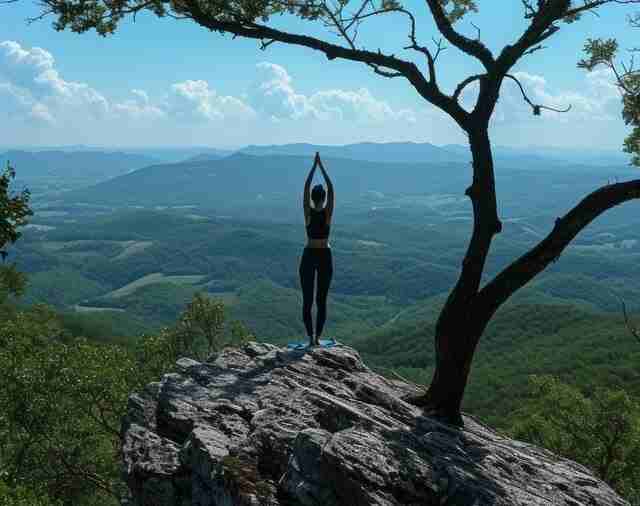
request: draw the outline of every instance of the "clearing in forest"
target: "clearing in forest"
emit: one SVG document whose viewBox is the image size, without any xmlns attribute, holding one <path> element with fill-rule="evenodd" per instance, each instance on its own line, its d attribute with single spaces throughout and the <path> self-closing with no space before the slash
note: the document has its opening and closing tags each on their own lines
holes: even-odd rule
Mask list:
<svg viewBox="0 0 640 506">
<path fill-rule="evenodd" d="M 154 241 L 138 241 L 133 240 L 129 241 L 118 241 L 123 247 L 123 251 L 113 258 L 113 260 L 121 260 L 133 255 L 141 252 L 152 245 Z"/>
</svg>

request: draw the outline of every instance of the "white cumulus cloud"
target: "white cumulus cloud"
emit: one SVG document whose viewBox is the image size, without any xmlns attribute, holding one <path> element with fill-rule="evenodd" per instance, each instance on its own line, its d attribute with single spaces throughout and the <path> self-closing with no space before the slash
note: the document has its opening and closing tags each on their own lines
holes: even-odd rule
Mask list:
<svg viewBox="0 0 640 506">
<path fill-rule="evenodd" d="M 218 121 L 256 116 L 254 110 L 237 97 L 220 95 L 203 80 L 189 80 L 169 85 L 169 91 L 163 99 L 153 101 L 143 89 L 131 89 L 132 97 L 118 102 L 109 100 L 101 93 L 86 83 L 65 80 L 56 68 L 53 54 L 37 46 L 28 50 L 15 41 L 2 41 L 0 45 L 0 94 L 3 99 L 0 110 L 15 119 L 44 121 L 53 124 L 59 124 L 61 120 L 84 122 L 87 118 L 101 119 L 119 119 L 144 120 L 166 118 L 179 118 L 188 121 Z"/>
<path fill-rule="evenodd" d="M 591 121 L 597 122 L 619 120 L 621 107 L 620 95 L 615 84 L 615 77 L 611 71 L 603 68 L 589 73 L 585 73 L 583 85 L 578 89 L 568 90 L 555 90 L 553 85 L 543 76 L 520 71 L 513 74 L 521 84 L 528 98 L 535 104 L 563 110 L 571 106 L 570 112 L 563 113 L 542 109 L 541 116 L 533 116 L 532 109 L 524 100 L 520 88 L 511 78 L 505 78 L 492 120 L 496 123 L 540 122 L 551 121 L 565 123 Z M 479 88 L 478 83 L 474 82 L 466 87 L 461 94 L 460 101 L 464 108 L 471 110 L 476 102 Z"/>
<path fill-rule="evenodd" d="M 404 120 L 415 123 L 416 119 L 415 113 L 408 109 L 394 110 L 387 102 L 378 100 L 364 87 L 356 91 L 330 90 L 317 92 L 310 97 L 309 101 L 316 110 L 327 119 L 371 121 L 382 122 L 390 119 L 397 120 Z"/>
<path fill-rule="evenodd" d="M 4 104 L 15 117 L 22 114 L 23 119 L 32 118 L 54 123 L 62 110 L 68 115 L 75 108 L 96 118 L 104 118 L 109 112 L 109 104 L 105 97 L 86 83 L 67 81 L 61 77 L 55 66 L 55 61 L 51 53 L 37 46 L 26 50 L 18 42 L 6 40 L 0 43 L 0 82 L 4 95 L 10 99 L 9 104 Z"/>
<path fill-rule="evenodd" d="M 245 119 L 253 117 L 255 113 L 252 108 L 236 97 L 219 95 L 214 89 L 210 89 L 208 82 L 201 80 L 188 80 L 183 82 L 172 84 L 171 93 L 165 102 L 165 106 L 170 114 L 178 118 L 190 120 L 205 120 L 213 121 L 227 119 Z"/>
<path fill-rule="evenodd" d="M 43 139 L 66 139 L 70 142 L 104 142 L 111 139 L 163 139 L 209 142 L 212 133 L 219 133 L 236 144 L 262 142 L 292 142 L 299 141 L 345 143 L 368 139 L 428 141 L 438 143 L 460 142 L 465 137 L 453 120 L 426 102 L 417 101 L 414 108 L 399 107 L 359 85 L 349 89 L 327 88 L 305 93 L 285 67 L 265 61 L 257 65 L 255 79 L 231 95 L 222 92 L 225 83 L 195 79 L 161 82 L 162 91 L 155 95 L 135 86 L 124 98 L 108 98 L 108 90 L 99 90 L 87 82 L 67 80 L 58 69 L 54 56 L 44 48 L 28 47 L 15 41 L 0 41 L 0 117 L 11 119 L 2 133 L 4 138 L 24 142 L 36 137 Z M 515 72 L 532 102 L 557 108 L 573 107 L 567 114 L 543 110 L 541 116 L 533 116 L 531 108 L 523 99 L 519 88 L 511 79 L 505 79 L 492 121 L 496 142 L 513 143 L 533 142 L 561 144 L 622 142 L 625 128 L 620 116 L 621 104 L 614 76 L 605 68 L 583 75 L 583 81 L 577 86 L 561 88 L 551 75 L 543 76 L 527 72 Z M 468 111 L 475 104 L 479 83 L 473 82 L 461 94 L 461 103 Z M 277 129 L 265 128 L 265 120 L 280 122 Z M 236 122 L 242 122 L 242 128 L 229 128 Z"/>
<path fill-rule="evenodd" d="M 380 122 L 390 120 L 404 120 L 412 123 L 416 120 L 414 112 L 407 109 L 395 110 L 385 101 L 377 99 L 365 88 L 354 91 L 335 89 L 318 91 L 310 95 L 298 94 L 293 85 L 292 79 L 284 67 L 273 63 L 264 62 L 257 64 L 257 79 L 250 89 L 249 98 L 254 107 L 275 120 L 290 119 L 302 119 L 309 118 L 321 120 L 355 120 L 363 122 Z"/>
<path fill-rule="evenodd" d="M 132 89 L 131 92 L 134 97 L 118 103 L 114 104 L 113 109 L 116 114 L 122 116 L 134 119 L 156 119 L 166 117 L 166 111 L 157 105 L 152 104 L 147 93 L 143 90 L 137 89 Z"/>
<path fill-rule="evenodd" d="M 282 119 L 286 118 L 299 119 L 304 117 L 317 115 L 316 111 L 309 104 L 306 96 L 296 93 L 293 87 L 291 78 L 287 72 L 282 66 L 266 62 L 257 64 L 257 74 L 255 83 L 251 87 L 249 95 L 252 102 L 257 109 L 275 119 Z"/>
<path fill-rule="evenodd" d="M 570 104 L 571 108 L 566 114 L 543 109 L 542 113 L 544 117 L 565 123 L 578 120 L 603 121 L 619 119 L 619 112 L 620 96 L 614 84 L 613 75 L 603 69 L 586 74 L 584 86 L 577 90 L 555 91 L 544 77 L 523 72 L 517 72 L 513 75 L 521 82 L 532 103 L 559 109 L 566 109 Z M 527 114 L 531 117 L 531 108 L 523 101 L 521 92 L 513 80 L 508 80 L 503 94 L 506 98 L 506 103 L 512 110 L 518 119 L 524 119 Z"/>
</svg>

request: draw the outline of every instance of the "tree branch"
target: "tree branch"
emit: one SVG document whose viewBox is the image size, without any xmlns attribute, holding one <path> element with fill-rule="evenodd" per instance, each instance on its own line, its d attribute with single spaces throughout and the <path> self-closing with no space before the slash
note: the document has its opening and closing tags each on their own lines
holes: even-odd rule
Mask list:
<svg viewBox="0 0 640 506">
<path fill-rule="evenodd" d="M 497 60 L 497 64 L 502 74 L 506 74 L 513 66 L 529 49 L 538 44 L 555 33 L 559 28 L 553 24 L 556 20 L 560 19 L 570 6 L 570 0 L 557 0 L 552 2 L 538 2 L 539 9 L 532 11 L 528 9 L 528 15 L 524 15 L 531 18 L 531 23 L 520 37 L 514 44 L 505 46 L 502 51 Z"/>
<path fill-rule="evenodd" d="M 523 53 L 523 56 L 529 55 L 539 50 L 545 49 L 547 47 L 540 44 L 536 46 L 535 46 L 530 49 L 529 49 Z"/>
<path fill-rule="evenodd" d="M 347 21 L 350 23 L 344 28 L 348 31 L 354 23 L 355 23 L 366 17 L 373 16 L 371 15 L 381 14 L 385 12 L 381 10 L 374 11 L 371 13 L 364 15 L 361 13 L 366 9 L 367 5 L 371 3 L 371 0 L 365 0 L 362 4 L 358 11 L 354 14 L 352 18 L 347 18 L 342 21 Z"/>
<path fill-rule="evenodd" d="M 340 58 L 353 61 L 358 61 L 374 67 L 377 72 L 388 77 L 395 74 L 380 69 L 383 68 L 390 69 L 403 76 L 410 82 L 422 97 L 451 116 L 461 127 L 465 127 L 469 119 L 469 114 L 454 100 L 440 91 L 434 83 L 427 80 L 414 63 L 403 60 L 391 55 L 350 47 L 339 46 L 310 36 L 286 32 L 245 20 L 232 21 L 217 19 L 203 11 L 197 0 L 183 0 L 180 6 L 187 11 L 178 14 L 187 14 L 197 23 L 213 31 L 226 32 L 239 36 L 260 40 L 271 40 L 310 48 L 324 53 L 329 60 Z"/>
<path fill-rule="evenodd" d="M 575 17 L 583 12 L 590 11 L 605 4 L 610 3 L 628 4 L 637 2 L 637 0 L 603 0 L 589 1 L 585 0 L 584 4 L 581 6 L 573 9 L 569 9 L 563 17 L 568 18 Z"/>
<path fill-rule="evenodd" d="M 123 498 L 114 490 L 109 482 L 98 475 L 79 466 L 74 463 L 68 461 L 65 457 L 64 451 L 54 446 L 51 450 L 57 455 L 63 465 L 72 476 L 79 476 L 94 484 L 95 486 L 114 498 L 119 501 Z"/>
<path fill-rule="evenodd" d="M 519 87 L 523 97 L 526 102 L 532 107 L 534 115 L 540 115 L 540 110 L 544 108 L 544 109 L 551 110 L 557 112 L 563 112 L 561 113 L 568 112 L 571 108 L 570 104 L 566 109 L 562 110 L 542 105 L 533 104 L 526 94 L 522 85 L 516 77 L 510 74 L 506 74 L 505 76 L 515 81 Z"/>
<path fill-rule="evenodd" d="M 273 39 L 268 41 L 262 40 L 261 41 L 260 49 L 264 51 L 273 43 L 275 42 Z"/>
<path fill-rule="evenodd" d="M 147 0 L 132 6 L 127 5 L 126 2 L 118 2 L 116 4 L 105 2 L 107 8 L 101 16 L 97 16 L 96 19 L 92 19 L 92 23 L 97 24 L 102 21 L 107 20 L 118 20 L 122 17 L 129 14 L 133 14 L 135 19 L 135 15 L 140 11 L 145 9 L 152 8 L 156 5 L 157 0 Z M 27 18 L 28 24 L 41 20 L 48 15 L 54 13 L 60 14 L 61 7 L 58 0 L 41 0 L 41 5 L 50 7 L 42 11 L 38 16 Z M 68 5 L 63 8 L 69 10 Z"/>
<path fill-rule="evenodd" d="M 537 1 L 537 9 L 533 5 L 531 0 L 522 0 L 525 10 L 525 19 L 531 19 L 530 25 L 516 42 L 505 47 L 497 59 L 497 63 L 501 73 L 505 75 L 524 54 L 529 54 L 533 51 L 531 48 L 548 38 L 558 31 L 560 27 L 553 25 L 557 21 L 571 22 L 578 18 L 583 12 L 590 11 L 609 3 L 624 4 L 638 3 L 640 0 L 595 0 L 591 1 L 585 0 L 583 5 L 571 9 L 571 0 Z"/>
<path fill-rule="evenodd" d="M 433 85 L 437 87 L 435 63 L 439 55 L 445 48 L 442 47 L 441 40 L 437 41 L 434 40 L 437 50 L 435 56 L 431 54 L 428 48 L 424 46 L 420 46 L 417 42 L 416 38 L 415 21 L 415 17 L 409 12 L 403 9 L 400 10 L 409 16 L 411 24 L 411 30 L 409 34 L 409 38 L 411 42 L 409 46 L 404 47 L 404 49 L 413 49 L 423 54 L 427 57 L 427 61 L 429 72 L 429 82 Z"/>
<path fill-rule="evenodd" d="M 553 229 L 546 238 L 502 271 L 479 291 L 475 303 L 479 304 L 486 313 L 486 317 L 490 318 L 494 313 L 510 296 L 527 283 L 548 266 L 550 262 L 555 262 L 562 252 L 580 231 L 601 214 L 607 210 L 627 201 L 640 198 L 640 179 L 603 186 L 590 194 L 586 197 L 562 218 L 558 218 Z"/>
<path fill-rule="evenodd" d="M 410 22 L 410 32 L 408 36 L 410 40 L 411 44 L 402 49 L 412 49 L 424 54 L 427 58 L 429 73 L 429 82 L 436 85 L 435 61 L 443 49 L 440 42 L 436 42 L 437 53 L 433 56 L 427 47 L 418 44 L 416 36 L 416 27 L 415 16 L 409 11 L 403 8 L 399 7 L 375 10 L 366 14 L 362 14 L 370 0 L 366 0 L 352 17 L 344 19 L 343 18 L 337 19 L 330 11 L 328 14 L 331 18 L 333 23 L 338 29 L 341 35 L 350 43 L 350 47 L 356 49 L 353 43 L 355 36 L 350 38 L 347 34 L 350 28 L 364 19 L 373 16 L 387 13 L 396 12 L 402 13 L 408 17 Z M 383 72 L 378 72 L 379 69 L 374 67 L 377 73 L 390 77 L 397 77 L 401 74 L 395 74 L 390 76 Z M 345 21 L 349 24 L 344 26 Z"/>
<path fill-rule="evenodd" d="M 354 40 L 348 33 L 342 23 L 330 9 L 325 4 L 324 9 L 327 15 L 331 20 L 338 32 L 347 43 L 352 50 L 357 50 Z M 394 77 L 400 77 L 404 75 L 402 72 L 390 72 L 380 69 L 380 66 L 374 63 L 368 62 L 366 64 L 373 68 L 374 72 L 385 77 L 393 78 Z"/>
<path fill-rule="evenodd" d="M 481 31 L 479 27 L 472 22 L 471 21 L 472 26 L 476 29 L 477 33 L 476 41 L 480 41 L 481 39 Z"/>
<path fill-rule="evenodd" d="M 535 15 L 536 11 L 536 10 L 533 6 L 529 0 L 521 0 L 525 11 L 524 15 L 525 19 L 529 19 L 533 17 Z"/>
<path fill-rule="evenodd" d="M 489 72 L 495 67 L 495 60 L 491 52 L 483 43 L 478 40 L 473 40 L 466 37 L 455 31 L 452 24 L 447 17 L 442 5 L 441 0 L 426 0 L 428 6 L 436 23 L 437 27 L 444 37 L 453 45 L 462 51 L 478 59 L 485 67 Z"/>
<path fill-rule="evenodd" d="M 92 403 L 84 412 L 91 418 L 108 433 L 115 437 L 117 440 L 120 436 L 120 432 L 119 428 L 114 427 L 108 422 L 103 408 L 97 396 L 91 390 L 86 393 L 91 397 Z M 98 417 L 92 411 L 92 405 L 97 408 L 98 412 Z M 112 406 L 114 403 L 112 400 L 111 402 Z"/>
<path fill-rule="evenodd" d="M 488 74 L 478 74 L 476 75 L 470 76 L 458 84 L 453 94 L 453 98 L 457 101 L 461 93 L 466 86 L 477 80 L 479 80 Z"/>
<path fill-rule="evenodd" d="M 543 109 L 551 110 L 557 112 L 568 112 L 571 108 L 571 104 L 565 109 L 558 109 L 548 106 L 535 104 L 528 98 L 522 85 L 516 77 L 510 74 L 504 75 L 516 82 L 522 94 L 523 98 L 532 108 L 534 115 L 540 115 L 540 110 Z M 453 97 L 457 101 L 461 93 L 465 87 L 473 82 L 488 76 L 486 74 L 477 74 L 469 77 L 459 83 L 454 92 Z"/>
</svg>

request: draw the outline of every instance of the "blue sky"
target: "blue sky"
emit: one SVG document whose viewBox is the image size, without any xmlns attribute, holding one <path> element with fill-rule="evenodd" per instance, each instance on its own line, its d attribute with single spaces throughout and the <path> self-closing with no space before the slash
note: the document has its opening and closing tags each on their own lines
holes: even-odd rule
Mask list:
<svg viewBox="0 0 640 506">
<path fill-rule="evenodd" d="M 93 32 L 81 34 L 54 31 L 51 17 L 28 25 L 24 19 L 39 12 L 36 3 L 22 0 L 0 8 L 0 145 L 45 145 L 82 144 L 113 146 L 174 145 L 206 145 L 216 147 L 236 147 L 247 144 L 281 144 L 291 142 L 342 144 L 363 141 L 412 141 L 438 144 L 465 143 L 465 137 L 455 123 L 423 100 L 405 80 L 382 78 L 360 63 L 332 60 L 310 50 L 276 43 L 260 52 L 257 42 L 213 33 L 190 22 L 144 14 L 124 22 L 114 36 L 104 38 Z M 523 59 L 515 69 L 533 101 L 558 107 L 572 104 L 572 111 L 564 115 L 544 111 L 542 117 L 533 117 L 512 82 L 505 83 L 491 129 L 493 143 L 516 146 L 539 145 L 618 149 L 628 130 L 620 117 L 620 100 L 611 78 L 605 71 L 588 74 L 576 67 L 586 37 L 618 36 L 622 47 L 632 47 L 635 34 L 624 17 L 634 11 L 632 7 L 615 5 L 599 9 L 599 18 L 589 13 L 580 22 L 565 26 L 546 43 L 547 48 Z M 525 28 L 521 0 L 479 0 L 480 12 L 461 21 L 456 28 L 469 36 L 476 34 L 471 21 L 481 28 L 481 39 L 496 53 Z M 359 42 L 368 49 L 381 49 L 415 61 L 424 69 L 420 55 L 401 49 L 407 42 L 407 21 L 399 14 L 381 16 L 362 26 Z M 458 81 L 480 69 L 477 63 L 451 46 L 441 54 L 438 70 L 441 87 L 450 94 Z M 274 26 L 339 42 L 336 36 L 320 25 L 288 17 L 274 19 Z M 417 15 L 419 39 L 426 45 L 437 32 L 422 0 L 403 3 Z M 463 105 L 470 106 L 475 91 L 471 86 L 463 96 Z"/>
</svg>

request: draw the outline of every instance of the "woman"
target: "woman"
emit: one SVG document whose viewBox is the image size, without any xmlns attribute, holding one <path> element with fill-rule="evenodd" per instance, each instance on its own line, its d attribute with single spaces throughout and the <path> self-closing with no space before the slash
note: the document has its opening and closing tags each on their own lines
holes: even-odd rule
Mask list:
<svg viewBox="0 0 640 506">
<path fill-rule="evenodd" d="M 325 170 L 317 152 L 314 163 L 305 183 L 303 197 L 303 207 L 308 240 L 300 262 L 299 272 L 303 295 L 303 319 L 310 345 L 318 345 L 326 319 L 326 302 L 333 271 L 331 250 L 328 239 L 334 206 L 334 192 L 332 183 Z M 328 191 L 326 194 L 322 185 L 317 185 L 309 192 L 315 169 L 319 166 L 326 183 Z M 314 337 L 311 311 L 313 300 L 315 272 L 317 272 L 316 311 L 316 332 Z M 326 205 L 322 207 L 326 197 Z"/>
</svg>

